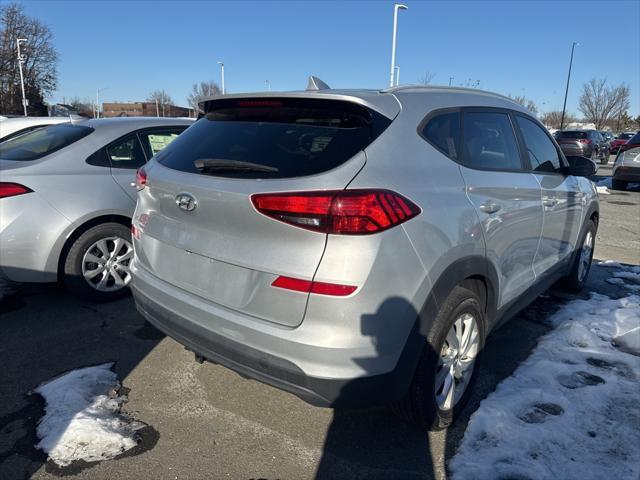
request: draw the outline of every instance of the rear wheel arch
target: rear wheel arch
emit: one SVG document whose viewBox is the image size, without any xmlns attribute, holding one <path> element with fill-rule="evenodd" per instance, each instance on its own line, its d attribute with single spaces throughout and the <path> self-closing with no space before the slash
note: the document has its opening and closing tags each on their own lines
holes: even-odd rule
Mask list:
<svg viewBox="0 0 640 480">
<path fill-rule="evenodd" d="M 75 228 L 68 236 L 64 243 L 57 260 L 57 275 L 58 281 L 61 281 L 64 275 L 64 269 L 67 256 L 69 251 L 76 240 L 84 233 L 95 226 L 106 223 L 118 223 L 127 227 L 131 227 L 131 218 L 123 215 L 113 214 L 97 216 L 90 219 Z"/>
</svg>

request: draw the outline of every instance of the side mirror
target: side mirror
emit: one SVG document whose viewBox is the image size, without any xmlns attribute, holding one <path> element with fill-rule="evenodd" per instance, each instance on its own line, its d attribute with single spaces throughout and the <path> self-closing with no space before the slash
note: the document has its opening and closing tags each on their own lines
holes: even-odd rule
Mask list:
<svg viewBox="0 0 640 480">
<path fill-rule="evenodd" d="M 569 161 L 568 173 L 574 176 L 589 177 L 595 174 L 597 170 L 597 165 L 593 161 L 588 158 L 580 156 L 566 156 L 568 163 Z"/>
</svg>

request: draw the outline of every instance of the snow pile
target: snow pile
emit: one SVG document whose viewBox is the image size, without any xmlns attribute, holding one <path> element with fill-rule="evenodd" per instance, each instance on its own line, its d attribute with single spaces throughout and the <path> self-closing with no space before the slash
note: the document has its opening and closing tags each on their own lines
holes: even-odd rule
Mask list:
<svg viewBox="0 0 640 480">
<path fill-rule="evenodd" d="M 607 186 L 596 186 L 597 193 L 600 194 L 609 195 L 610 193 L 610 192 Z"/>
<path fill-rule="evenodd" d="M 636 479 L 640 477 L 640 385 L 640 296 L 632 295 L 616 299 L 592 293 L 589 300 L 573 300 L 549 318 L 555 329 L 542 338 L 531 356 L 482 403 L 471 419 L 461 445 L 449 465 L 455 480 L 507 478 L 528 479 Z"/>
<path fill-rule="evenodd" d="M 120 413 L 120 408 L 127 396 L 117 396 L 116 390 L 119 386 L 116 375 L 111 369 L 113 362 L 101 365 L 74 370 L 38 387 L 34 392 L 43 396 L 46 401 L 46 414 L 40 421 L 36 432 L 41 441 L 36 446 L 48 454 L 50 459 L 60 466 L 66 466 L 77 459 L 89 462 L 110 459 L 137 445 L 137 431 L 145 425 L 126 417 Z"/>
</svg>

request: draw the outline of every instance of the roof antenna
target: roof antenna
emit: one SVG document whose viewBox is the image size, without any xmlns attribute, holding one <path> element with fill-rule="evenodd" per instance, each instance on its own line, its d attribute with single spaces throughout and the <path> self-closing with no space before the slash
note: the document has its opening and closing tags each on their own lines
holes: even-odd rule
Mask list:
<svg viewBox="0 0 640 480">
<path fill-rule="evenodd" d="M 308 80 L 308 84 L 306 90 L 307 91 L 330 90 L 331 88 L 327 84 L 317 77 L 315 76 L 310 76 Z"/>
</svg>

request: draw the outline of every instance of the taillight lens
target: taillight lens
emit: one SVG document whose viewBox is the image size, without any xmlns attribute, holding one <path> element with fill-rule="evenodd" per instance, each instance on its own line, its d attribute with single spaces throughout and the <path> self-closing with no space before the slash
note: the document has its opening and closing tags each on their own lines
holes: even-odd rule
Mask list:
<svg viewBox="0 0 640 480">
<path fill-rule="evenodd" d="M 579 139 L 578 141 L 581 143 L 590 144 L 593 142 L 589 139 Z"/>
<path fill-rule="evenodd" d="M 311 293 L 332 296 L 347 296 L 354 292 L 357 288 L 356 286 L 311 281 L 305 280 L 282 276 L 279 276 L 272 284 L 274 287 L 296 291 L 307 293 Z"/>
<path fill-rule="evenodd" d="M 137 190 L 141 190 L 146 187 L 147 177 L 146 171 L 144 167 L 141 167 L 137 170 L 136 175 L 136 180 L 135 184 Z"/>
<path fill-rule="evenodd" d="M 359 235 L 380 232 L 400 224 L 418 215 L 421 211 L 419 207 L 398 193 L 387 190 L 375 189 L 377 190 L 350 190 L 307 192 L 254 194 L 251 198 L 253 204 L 257 211 L 267 216 L 286 223 L 310 230 L 330 234 Z"/>
<path fill-rule="evenodd" d="M 32 190 L 20 184 L 7 182 L 0 182 L 0 198 L 4 198 L 11 197 L 28 193 L 32 192 Z"/>
</svg>

